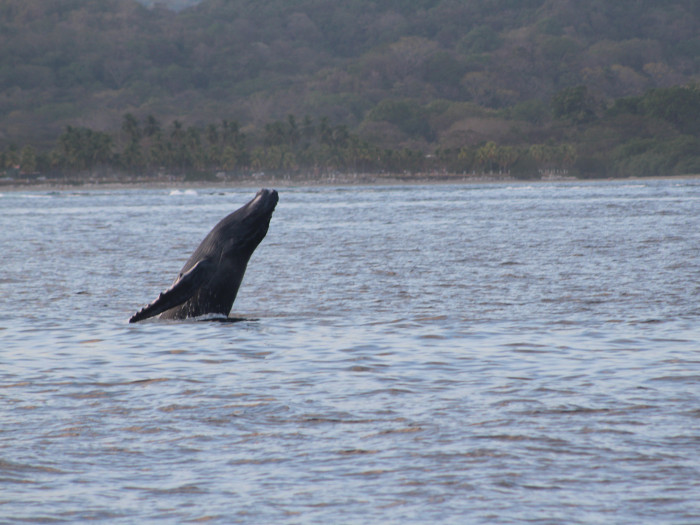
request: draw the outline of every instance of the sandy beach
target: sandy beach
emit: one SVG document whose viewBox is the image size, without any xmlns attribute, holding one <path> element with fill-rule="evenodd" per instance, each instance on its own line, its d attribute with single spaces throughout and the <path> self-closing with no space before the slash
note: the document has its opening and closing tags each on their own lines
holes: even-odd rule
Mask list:
<svg viewBox="0 0 700 525">
<path fill-rule="evenodd" d="M 147 188 L 152 189 L 175 187 L 189 189 L 205 188 L 260 187 L 264 186 L 285 187 L 335 185 L 341 186 L 351 185 L 464 184 L 509 183 L 568 182 L 592 180 L 563 175 L 556 175 L 529 179 L 517 178 L 504 174 L 466 174 L 440 173 L 410 174 L 377 174 L 357 173 L 347 174 L 337 173 L 320 176 L 255 174 L 251 175 L 218 177 L 210 180 L 193 180 L 180 176 L 120 176 L 98 177 L 32 178 L 0 179 L 0 192 L 23 191 L 48 191 L 110 189 Z M 663 179 L 668 180 L 700 179 L 700 174 L 687 174 L 662 177 L 608 177 L 594 180 L 623 180 L 638 181 Z"/>
<path fill-rule="evenodd" d="M 0 191 L 37 190 L 35 191 L 77 189 L 119 189 L 136 187 L 151 188 L 169 188 L 175 186 L 180 188 L 255 187 L 269 185 L 280 187 L 300 186 L 374 184 L 388 185 L 395 184 L 464 183 L 513 182 L 519 180 L 508 175 L 490 174 L 481 175 L 447 174 L 442 173 L 428 174 L 372 174 L 358 173 L 346 174 L 336 173 L 321 175 L 279 175 L 257 174 L 241 176 L 228 176 L 211 179 L 194 180 L 179 176 L 143 176 L 137 177 L 123 176 L 95 177 L 33 178 L 0 179 Z M 565 180 L 576 180 L 572 178 Z"/>
</svg>

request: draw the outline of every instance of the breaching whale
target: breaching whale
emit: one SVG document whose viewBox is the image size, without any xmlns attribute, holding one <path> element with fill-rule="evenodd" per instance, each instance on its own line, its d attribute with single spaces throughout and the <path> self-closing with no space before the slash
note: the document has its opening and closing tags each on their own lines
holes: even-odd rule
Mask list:
<svg viewBox="0 0 700 525">
<path fill-rule="evenodd" d="M 267 233 L 272 214 L 278 201 L 278 195 L 275 190 L 261 189 L 252 200 L 220 221 L 207 235 L 182 268 L 176 280 L 170 288 L 160 294 L 157 299 L 130 317 L 129 322 L 134 323 L 158 315 L 163 319 L 182 319 L 209 314 L 220 314 L 227 317 L 234 302 L 249 260 L 252 254 Z"/>
</svg>

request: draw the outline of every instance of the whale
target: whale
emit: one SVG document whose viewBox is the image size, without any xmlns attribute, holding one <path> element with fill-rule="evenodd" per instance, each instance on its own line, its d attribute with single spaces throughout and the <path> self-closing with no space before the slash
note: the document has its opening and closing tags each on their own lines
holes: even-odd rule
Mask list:
<svg viewBox="0 0 700 525">
<path fill-rule="evenodd" d="M 267 233 L 272 215 L 278 202 L 278 192 L 270 189 L 260 189 L 254 198 L 237 210 L 222 219 L 206 236 L 184 265 L 170 288 L 162 292 L 155 300 L 138 311 L 129 320 L 130 324 L 157 316 L 161 319 L 180 320 L 212 314 L 228 316 L 235 300 L 250 258 Z"/>
</svg>

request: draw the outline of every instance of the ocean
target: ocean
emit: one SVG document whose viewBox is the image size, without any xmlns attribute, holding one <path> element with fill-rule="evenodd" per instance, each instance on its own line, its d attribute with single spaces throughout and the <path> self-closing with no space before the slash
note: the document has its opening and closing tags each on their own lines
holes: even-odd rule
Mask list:
<svg viewBox="0 0 700 525">
<path fill-rule="evenodd" d="M 0 523 L 316 523 L 449 524 L 700 523 L 700 179 L 427 185 L 282 187 L 267 236 L 253 255 L 230 316 L 245 319 L 234 323 L 214 319 L 128 324 L 128 317 L 167 288 L 206 233 L 221 219 L 254 196 L 254 188 L 7 191 L 0 196 Z"/>
</svg>

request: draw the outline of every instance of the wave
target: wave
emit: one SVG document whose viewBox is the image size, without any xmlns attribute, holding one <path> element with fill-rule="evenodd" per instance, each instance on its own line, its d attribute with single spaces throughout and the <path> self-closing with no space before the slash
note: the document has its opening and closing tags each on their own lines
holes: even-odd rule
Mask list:
<svg viewBox="0 0 700 525">
<path fill-rule="evenodd" d="M 183 191 L 184 190 L 182 190 L 175 189 L 170 191 L 169 195 L 172 196 L 181 196 L 185 195 L 190 196 L 197 196 L 198 194 L 197 190 L 191 189 L 187 189 Z"/>
</svg>

